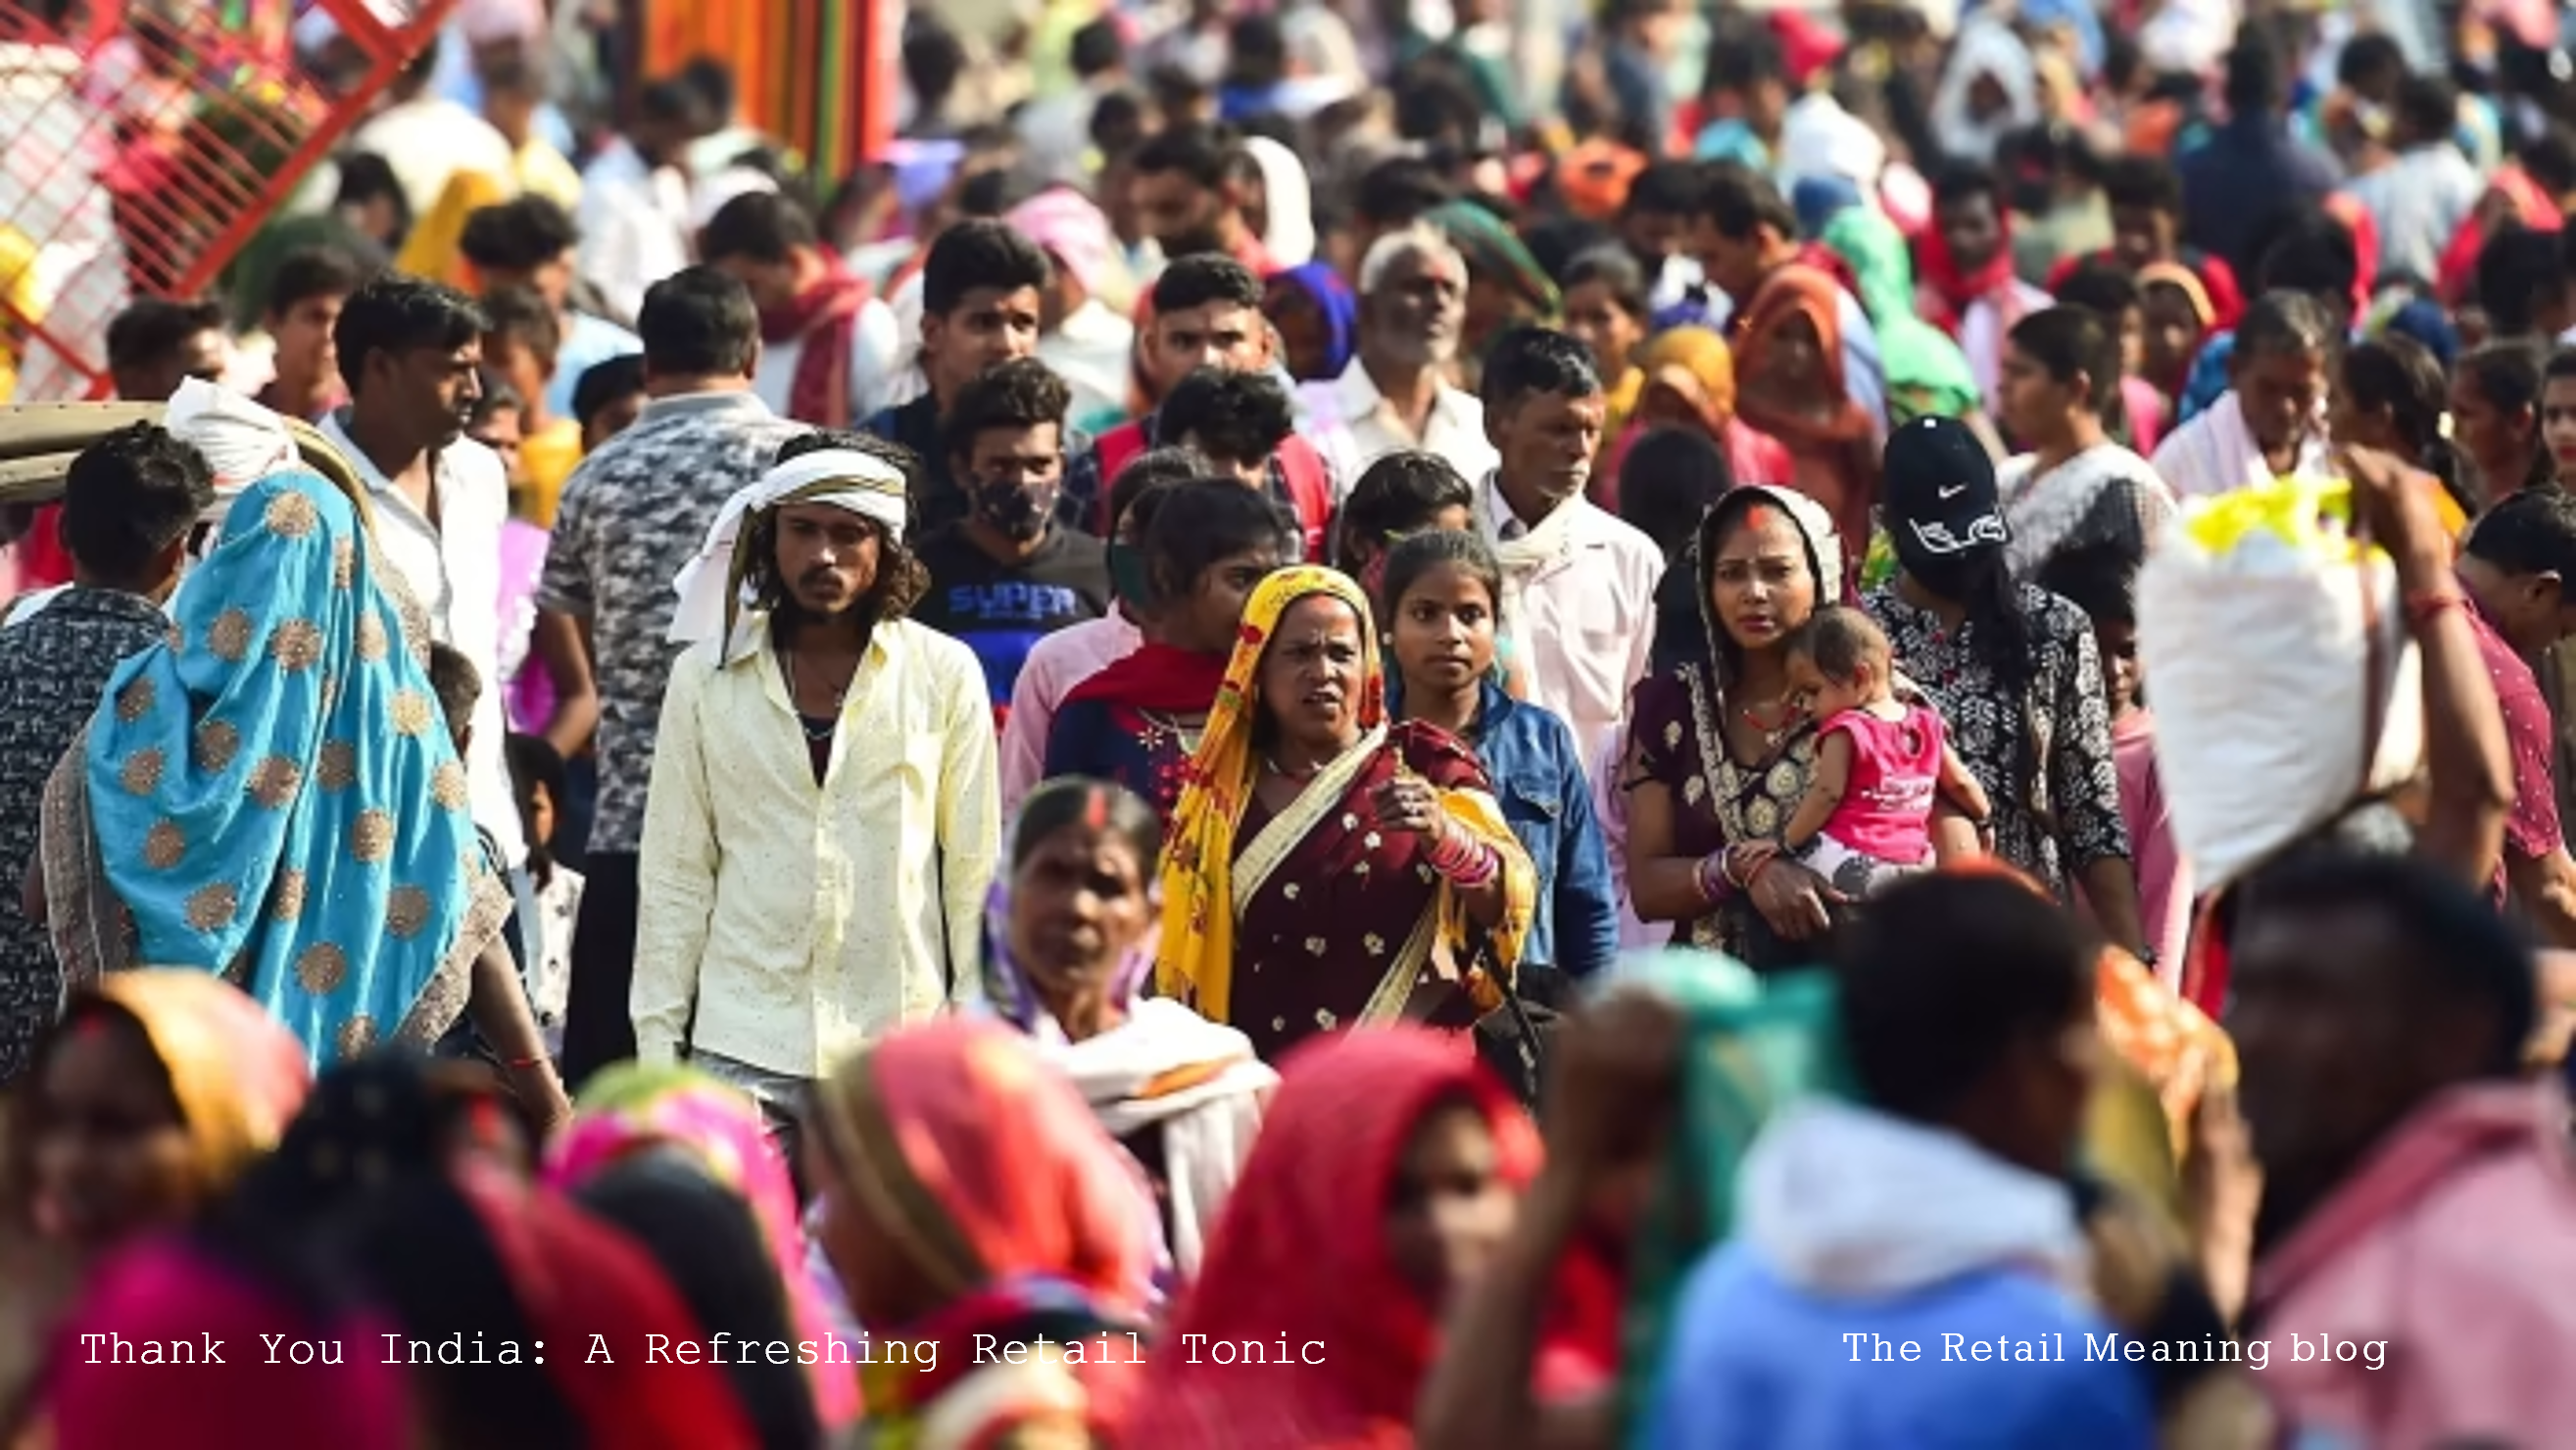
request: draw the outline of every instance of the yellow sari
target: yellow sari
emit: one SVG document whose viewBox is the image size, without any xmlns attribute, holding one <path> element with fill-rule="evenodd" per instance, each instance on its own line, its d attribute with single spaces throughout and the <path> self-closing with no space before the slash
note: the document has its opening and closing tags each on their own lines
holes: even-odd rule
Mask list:
<svg viewBox="0 0 2576 1450">
<path fill-rule="evenodd" d="M 1405 842 L 1362 831 L 1366 792 L 1395 774 L 1412 772 L 1404 750 L 1385 718 L 1383 673 L 1367 599 L 1358 585 L 1334 569 L 1303 565 L 1274 573 L 1256 589 L 1172 819 L 1162 870 L 1163 919 L 1157 990 L 1187 1002 L 1212 1021 L 1230 1022 L 1237 1004 L 1238 932 L 1255 897 L 1276 881 L 1286 902 L 1296 903 L 1301 888 L 1290 859 L 1316 851 L 1353 857 L 1349 878 L 1366 878 L 1371 865 L 1404 849 Z M 1270 639 L 1290 605 L 1314 595 L 1329 595 L 1347 605 L 1361 621 L 1363 680 L 1358 710 L 1362 739 L 1308 784 L 1299 798 L 1243 841 L 1238 840 L 1259 768 L 1252 736 L 1259 716 L 1258 671 Z M 1435 887 L 1420 919 L 1357 938 L 1367 959 L 1381 958 L 1401 940 L 1356 1020 L 1363 1023 L 1391 1022 L 1400 1015 L 1414 982 L 1444 947 L 1453 963 L 1465 963 L 1474 934 L 1462 895 L 1445 879 L 1422 868 Z M 1506 909 L 1488 933 L 1495 970 L 1515 967 L 1535 909 L 1535 872 L 1477 769 L 1470 784 L 1432 778 L 1448 820 L 1499 856 Z M 1501 1005 L 1500 987 L 1477 968 L 1462 983 L 1480 1012 Z M 1318 972 L 1359 954 L 1333 952 L 1327 935 L 1307 938 Z M 1317 931 L 1350 931 L 1355 922 L 1317 922 Z M 1439 743 L 1470 762 L 1462 746 L 1442 735 Z M 1309 904 L 1325 916 L 1321 890 Z M 1378 881 L 1403 876 L 1387 869 Z"/>
</svg>

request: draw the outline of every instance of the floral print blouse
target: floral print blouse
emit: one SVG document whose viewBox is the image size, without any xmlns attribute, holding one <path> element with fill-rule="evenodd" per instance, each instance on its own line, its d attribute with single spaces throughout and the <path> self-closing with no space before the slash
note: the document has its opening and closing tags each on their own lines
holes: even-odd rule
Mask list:
<svg viewBox="0 0 2576 1450">
<path fill-rule="evenodd" d="M 2015 586 L 2036 654 L 2030 687 L 2017 697 L 1975 653 L 1973 621 L 1947 632 L 1940 617 L 1903 601 L 1892 583 L 1867 592 L 1863 606 L 1890 636 L 1896 666 L 1932 698 L 1948 727 L 1952 744 L 1992 801 L 1996 854 L 2066 898 L 2071 880 L 2097 860 L 2132 856 L 2121 808 L 2107 698 L 2090 623 L 2077 605 L 2029 584 Z M 2025 758 L 2038 766 L 2023 783 Z"/>
</svg>

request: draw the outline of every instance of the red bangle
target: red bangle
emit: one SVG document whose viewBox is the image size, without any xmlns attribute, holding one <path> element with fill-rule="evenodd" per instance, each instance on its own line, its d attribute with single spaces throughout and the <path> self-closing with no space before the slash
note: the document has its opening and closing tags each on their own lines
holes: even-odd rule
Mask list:
<svg viewBox="0 0 2576 1450">
<path fill-rule="evenodd" d="M 551 1064 L 551 1058 L 543 1054 L 525 1058 L 505 1060 L 504 1066 L 511 1071 L 525 1071 L 538 1066 Z"/>
<path fill-rule="evenodd" d="M 1725 852 L 1723 848 L 1694 862 L 1694 885 L 1705 902 L 1713 906 L 1732 898 L 1734 884 L 1727 872 L 1724 859 Z"/>
<path fill-rule="evenodd" d="M 2410 624 L 2417 627 L 2425 626 L 2446 610 L 2461 606 L 2464 601 L 2460 593 L 2450 589 L 2432 589 L 2408 594 L 2403 601 L 2403 610 Z"/>
</svg>

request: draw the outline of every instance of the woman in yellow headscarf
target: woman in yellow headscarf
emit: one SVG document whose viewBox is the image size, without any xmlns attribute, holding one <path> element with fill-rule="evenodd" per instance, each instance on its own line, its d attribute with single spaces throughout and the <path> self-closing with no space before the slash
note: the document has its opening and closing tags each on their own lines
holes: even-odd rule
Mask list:
<svg viewBox="0 0 2576 1450">
<path fill-rule="evenodd" d="M 215 974 L 189 968 L 114 971 L 75 991 L 12 1092 L 0 1145 L 0 1283 L 10 1287 L 0 1298 L 0 1445 L 24 1426 L 35 1355 L 59 1313 L 77 1298 L 96 1265 L 146 1235 L 182 1224 L 229 1189 L 255 1158 L 273 1146 L 310 1087 L 306 1061 L 297 1039 L 247 995 Z"/>
<path fill-rule="evenodd" d="M 1515 969 L 1533 910 L 1535 871 L 1505 823 L 1475 754 L 1447 732 L 1419 722 L 1387 723 L 1382 671 L 1367 599 L 1357 584 L 1333 569 L 1299 566 L 1272 574 L 1252 593 L 1222 687 L 1171 822 L 1163 870 L 1163 932 L 1157 970 L 1161 990 L 1246 1033 L 1265 1061 L 1320 1030 L 1409 1019 L 1462 1029 L 1501 1002 L 1494 974 Z"/>
<path fill-rule="evenodd" d="M 1778 441 L 1754 431 L 1736 415 L 1737 390 L 1733 351 L 1714 329 L 1688 324 L 1656 334 L 1637 352 L 1638 383 L 1634 407 L 1614 433 L 1608 467 L 1613 479 L 1630 446 L 1645 433 L 1671 427 L 1704 435 L 1726 456 L 1734 483 L 1789 484 L 1790 456 Z"/>
</svg>

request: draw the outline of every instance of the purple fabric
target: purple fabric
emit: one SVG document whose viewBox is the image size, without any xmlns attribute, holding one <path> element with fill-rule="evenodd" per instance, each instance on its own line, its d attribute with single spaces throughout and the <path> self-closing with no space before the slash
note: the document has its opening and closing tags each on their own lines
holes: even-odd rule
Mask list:
<svg viewBox="0 0 2576 1450">
<path fill-rule="evenodd" d="M 505 524 L 501 535 L 499 617 L 502 637 L 499 657 L 506 675 L 504 700 L 511 730 L 522 733 L 539 733 L 549 719 L 557 699 L 552 680 L 529 650 L 537 609 L 537 590 L 550 539 L 549 532 L 530 522 L 513 518 Z"/>
</svg>

